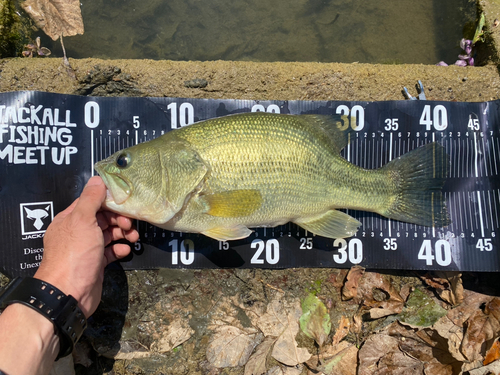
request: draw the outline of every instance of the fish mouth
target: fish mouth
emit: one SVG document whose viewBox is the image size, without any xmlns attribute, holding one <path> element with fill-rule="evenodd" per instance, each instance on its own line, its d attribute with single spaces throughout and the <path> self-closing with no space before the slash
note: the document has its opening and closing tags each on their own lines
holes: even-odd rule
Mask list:
<svg viewBox="0 0 500 375">
<path fill-rule="evenodd" d="M 107 188 L 107 192 L 106 203 L 113 203 L 117 205 L 123 205 L 131 195 L 133 190 L 130 182 L 123 176 L 118 173 L 111 173 L 104 171 L 102 164 L 96 162 L 95 168 L 103 180 L 103 181 Z"/>
</svg>

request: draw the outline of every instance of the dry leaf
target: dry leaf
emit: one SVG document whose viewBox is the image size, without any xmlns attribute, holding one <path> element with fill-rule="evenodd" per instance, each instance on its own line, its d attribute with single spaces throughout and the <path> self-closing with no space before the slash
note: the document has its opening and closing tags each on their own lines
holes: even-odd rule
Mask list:
<svg viewBox="0 0 500 375">
<path fill-rule="evenodd" d="M 498 360 L 486 366 L 474 369 L 469 371 L 469 375 L 483 375 L 500 374 L 500 360 L 499 362 Z"/>
<path fill-rule="evenodd" d="M 497 339 L 486 354 L 483 363 L 485 366 L 499 359 L 500 359 L 500 343 Z"/>
<path fill-rule="evenodd" d="M 344 316 L 341 316 L 340 321 L 339 319 L 338 327 L 332 340 L 332 346 L 334 346 L 338 344 L 344 337 L 346 337 L 349 332 L 350 327 L 350 323 L 348 319 Z"/>
<path fill-rule="evenodd" d="M 155 341 L 151 346 L 151 350 L 162 353 L 165 353 L 180 345 L 186 341 L 194 334 L 194 330 L 190 327 L 188 322 L 179 318 L 169 325 L 164 332 L 159 340 Z"/>
<path fill-rule="evenodd" d="M 34 21 L 36 25 L 46 33 L 50 37 L 55 41 L 61 36 L 71 36 L 84 33 L 84 29 L 79 0 L 26 0 L 21 5 Z"/>
<path fill-rule="evenodd" d="M 305 348 L 298 348 L 295 337 L 299 330 L 299 319 L 302 314 L 299 299 L 296 298 L 289 302 L 283 298 L 283 294 L 278 294 L 273 301 L 268 304 L 266 312 L 256 319 L 253 320 L 259 329 L 263 332 L 266 337 L 271 336 L 278 337 L 275 344 L 271 355 L 277 360 L 287 365 L 294 366 L 307 360 L 311 356 Z"/>
<path fill-rule="evenodd" d="M 345 342 L 343 342 L 334 346 L 328 355 L 320 355 L 320 365 L 316 367 L 316 370 L 320 371 L 324 374 L 329 375 L 356 375 L 357 367 L 353 365 L 357 363 L 358 350 L 355 345 Z"/>
<path fill-rule="evenodd" d="M 359 365 L 358 374 L 363 375 L 388 373 L 393 374 L 451 375 L 460 373 L 461 362 L 455 360 L 449 353 L 446 341 L 438 335 L 431 329 L 425 329 L 415 330 L 395 322 L 386 328 L 383 332 L 369 337 L 359 351 Z"/>
<path fill-rule="evenodd" d="M 362 316 L 359 314 L 357 314 L 353 316 L 353 331 L 356 335 L 357 334 L 361 333 L 363 320 L 362 321 Z"/>
<path fill-rule="evenodd" d="M 421 277 L 428 285 L 436 289 L 437 294 L 446 302 L 453 306 L 457 305 L 463 302 L 464 298 L 464 289 L 462 284 L 461 273 L 455 272 L 450 272 L 436 271 L 431 274 L 427 274 Z"/>
<path fill-rule="evenodd" d="M 256 331 L 250 333 L 233 326 L 226 325 L 218 328 L 216 332 L 211 338 L 206 351 L 207 360 L 214 366 L 220 368 L 241 366 L 245 365 L 253 350 L 260 341 L 260 335 L 258 335 Z"/>
<path fill-rule="evenodd" d="M 308 360 L 311 356 L 311 355 L 306 348 L 299 348 L 297 343 L 295 337 L 299 330 L 298 322 L 289 321 L 290 323 L 281 336 L 277 340 L 272 351 L 272 355 L 276 360 L 289 366 L 295 366 Z"/>
<path fill-rule="evenodd" d="M 254 353 L 251 355 L 246 364 L 245 367 L 244 375 L 261 375 L 266 373 L 266 364 L 267 358 L 271 350 L 273 344 L 274 344 L 277 338 L 269 336 L 264 339 L 264 341 L 258 345 Z"/>
<path fill-rule="evenodd" d="M 361 302 L 367 307 L 371 308 L 370 315 L 377 318 L 393 314 L 397 314 L 402 311 L 404 304 L 404 300 L 393 286 L 388 278 L 381 274 L 374 272 L 366 272 L 359 283 L 355 300 Z"/>
<path fill-rule="evenodd" d="M 480 310 L 476 311 L 466 322 L 466 329 L 461 348 L 462 354 L 471 362 L 478 360 L 483 360 L 486 350 L 492 345 L 494 340 L 500 336 L 500 298 L 496 297 L 486 304 L 484 311 Z"/>
<path fill-rule="evenodd" d="M 145 347 L 139 343 L 135 341 L 126 341 L 124 342 L 120 341 L 120 347 L 118 352 L 114 354 L 111 358 L 125 360 L 150 357 L 152 353 Z"/>
<path fill-rule="evenodd" d="M 288 302 L 278 297 L 268 304 L 266 313 L 260 316 L 256 321 L 257 327 L 262 331 L 265 336 L 273 336 L 277 337 L 282 334 L 288 324 L 288 317 L 287 319 L 288 312 L 292 307 Z M 297 321 L 300 317 L 301 311 L 299 302 L 295 299 L 295 309 L 300 310 L 295 314 L 298 314 Z"/>
<path fill-rule="evenodd" d="M 292 367 L 286 367 L 274 366 L 265 374 L 268 375 L 300 375 L 302 371 L 302 366 Z"/>
<path fill-rule="evenodd" d="M 359 266 L 355 266 L 350 269 L 348 274 L 346 278 L 346 281 L 342 289 L 342 300 L 349 300 L 357 296 L 358 291 L 357 290 L 359 281 L 363 275 L 365 271 L 364 267 Z"/>
<path fill-rule="evenodd" d="M 433 329 L 442 337 L 447 340 L 448 344 L 448 350 L 451 355 L 458 361 L 462 362 L 466 361 L 466 359 L 461 352 L 460 348 L 463 338 L 463 328 L 458 326 L 449 319 L 448 315 L 443 317 L 434 324 Z"/>
</svg>

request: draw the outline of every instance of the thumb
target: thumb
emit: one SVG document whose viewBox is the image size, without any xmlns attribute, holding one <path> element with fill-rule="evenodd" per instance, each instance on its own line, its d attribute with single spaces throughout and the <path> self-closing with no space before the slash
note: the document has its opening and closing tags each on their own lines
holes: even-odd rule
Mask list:
<svg viewBox="0 0 500 375">
<path fill-rule="evenodd" d="M 95 217 L 95 214 L 100 210 L 101 206 L 105 199 L 106 195 L 106 187 L 102 180 L 100 176 L 94 176 L 88 181 L 81 194 L 77 202 L 75 209 L 81 211 L 85 215 L 89 215 Z"/>
</svg>

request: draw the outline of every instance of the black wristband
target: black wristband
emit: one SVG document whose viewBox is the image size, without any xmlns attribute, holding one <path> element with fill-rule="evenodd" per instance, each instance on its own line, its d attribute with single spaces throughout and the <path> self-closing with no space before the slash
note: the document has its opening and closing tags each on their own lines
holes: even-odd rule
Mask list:
<svg viewBox="0 0 500 375">
<path fill-rule="evenodd" d="M 13 303 L 20 303 L 32 308 L 47 318 L 54 324 L 55 332 L 58 336 L 60 340 L 60 350 L 56 360 L 68 355 L 72 352 L 74 346 L 83 333 L 87 325 L 85 317 L 83 313 L 78 306 L 78 302 L 70 295 L 67 296 L 58 289 L 50 284 L 41 280 L 33 278 L 18 278 L 12 280 L 0 293 L 0 310 Z"/>
</svg>

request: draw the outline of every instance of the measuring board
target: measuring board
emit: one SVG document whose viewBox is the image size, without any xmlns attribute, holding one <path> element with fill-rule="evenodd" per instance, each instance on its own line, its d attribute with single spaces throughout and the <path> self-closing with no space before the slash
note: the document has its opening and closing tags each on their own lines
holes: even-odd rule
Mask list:
<svg viewBox="0 0 500 375">
<path fill-rule="evenodd" d="M 497 236 L 500 224 L 500 142 L 499 137 L 500 101 L 473 103 L 422 101 L 356 102 L 328 101 L 272 101 L 160 98 L 113 98 L 85 97 L 34 92 L 0 93 L 0 232 L 3 240 L 0 255 L 0 268 L 9 276 L 33 274 L 43 255 L 43 235 L 52 218 L 78 197 L 86 182 L 94 173 L 93 164 L 119 150 L 152 139 L 169 131 L 202 120 L 237 113 L 259 111 L 292 114 L 336 114 L 349 116 L 354 131 L 351 142 L 342 152 L 342 156 L 354 164 L 371 169 L 381 167 L 393 159 L 427 143 L 435 141 L 443 145 L 450 156 L 450 172 L 443 189 L 452 223 L 446 228 L 424 227 L 388 219 L 373 213 L 350 210 L 346 211 L 363 224 L 352 238 L 334 240 L 314 235 L 291 223 L 273 228 L 257 228 L 248 239 L 220 242 L 201 235 L 166 231 L 143 222 L 137 222 L 141 240 L 134 244 L 131 256 L 121 263 L 125 269 L 242 267 L 277 268 L 300 267 L 349 267 L 356 265 L 376 269 L 495 271 L 500 270 L 499 241 Z"/>
</svg>

